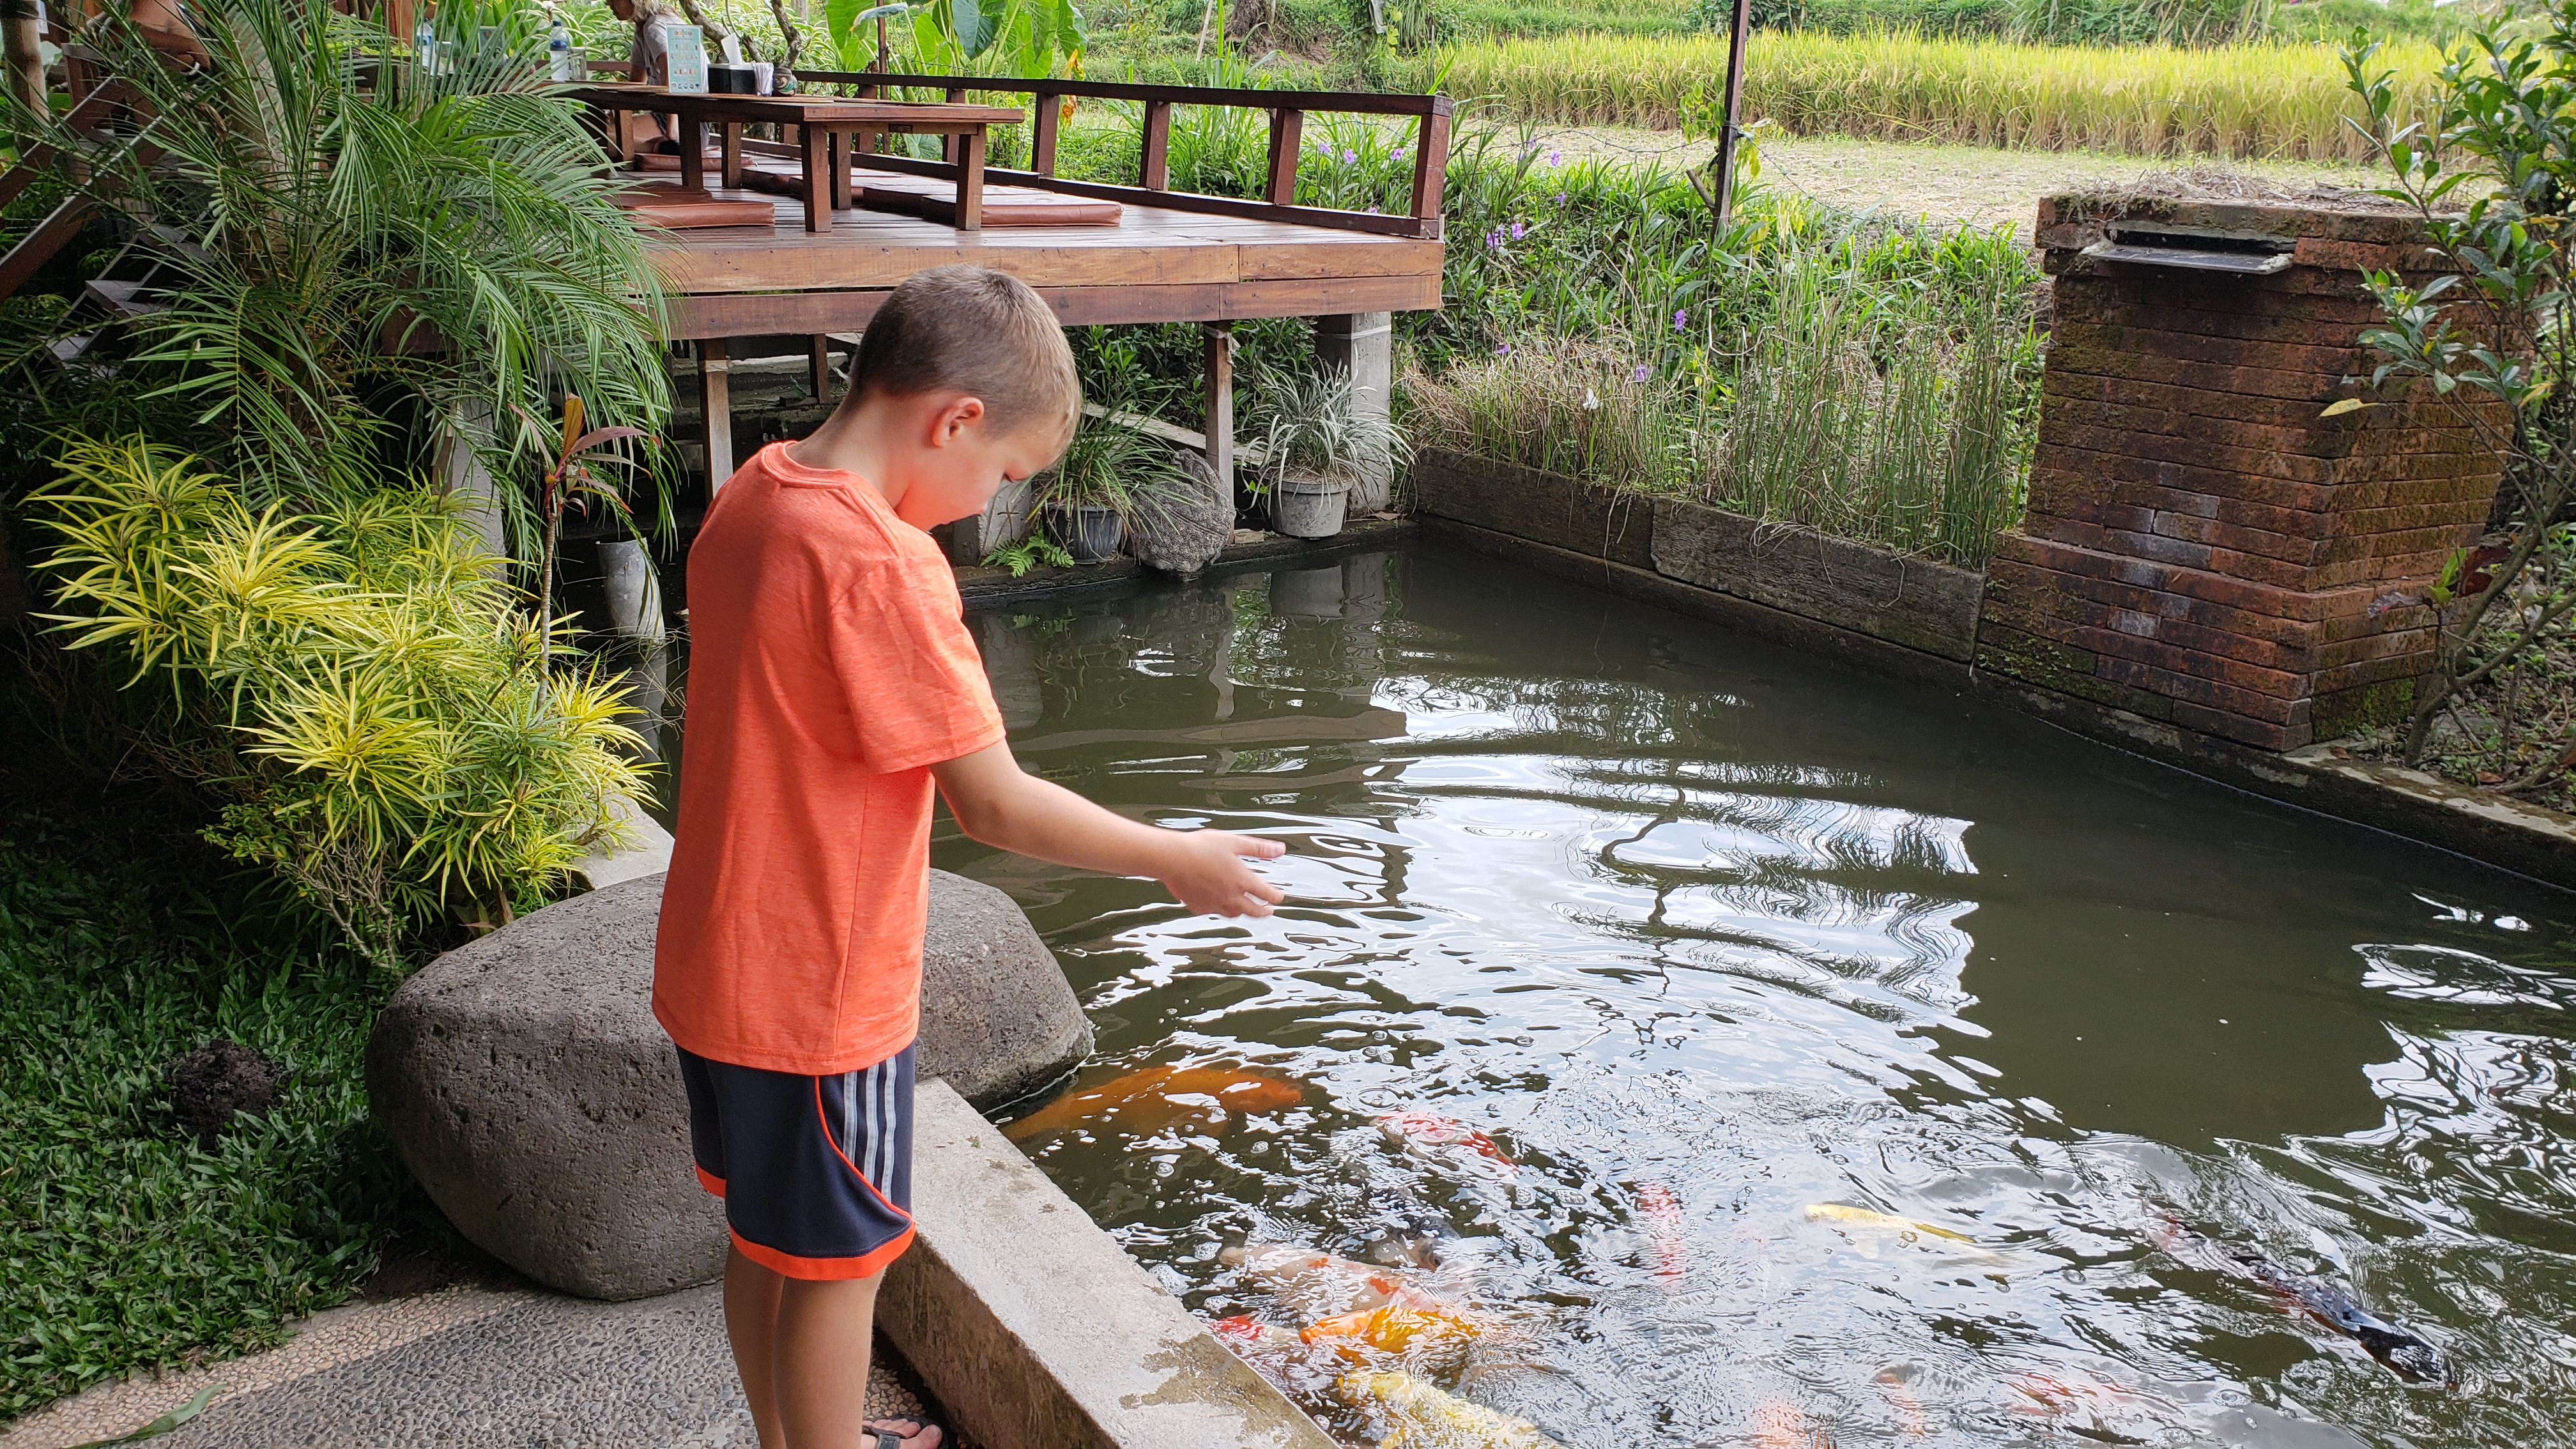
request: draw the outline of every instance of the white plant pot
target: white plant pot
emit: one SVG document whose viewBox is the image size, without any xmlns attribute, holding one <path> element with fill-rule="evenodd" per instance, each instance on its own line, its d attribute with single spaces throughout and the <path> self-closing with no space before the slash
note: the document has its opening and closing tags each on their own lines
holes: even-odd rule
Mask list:
<svg viewBox="0 0 2576 1449">
<path fill-rule="evenodd" d="M 1342 531 L 1350 488 L 1350 480 L 1291 473 L 1274 480 L 1271 492 L 1272 526 L 1286 536 L 1314 539 L 1331 537 Z"/>
</svg>

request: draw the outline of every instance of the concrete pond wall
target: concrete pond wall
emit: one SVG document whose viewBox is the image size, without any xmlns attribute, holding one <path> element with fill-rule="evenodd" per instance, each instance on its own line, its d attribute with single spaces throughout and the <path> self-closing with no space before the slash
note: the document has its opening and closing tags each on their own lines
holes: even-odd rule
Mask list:
<svg viewBox="0 0 2576 1449">
<path fill-rule="evenodd" d="M 1984 577 L 1975 572 L 1863 545 L 1800 527 L 1769 524 L 1693 501 L 1654 497 L 1503 462 L 1431 448 L 1418 456 L 1410 479 L 1414 506 L 1427 528 L 1474 547 L 1504 552 L 1549 572 L 1727 623 L 1751 634 L 1911 673 L 1963 680 L 1974 655 Z"/>
<path fill-rule="evenodd" d="M 2130 710 L 2088 691 L 1989 667 L 2012 621 L 2025 618 L 2026 571 L 2013 576 L 2009 595 L 1981 574 L 1755 520 L 1685 500 L 1657 498 L 1509 463 L 1425 449 L 1409 481 L 1423 530 L 1536 570 L 1879 673 L 1965 689 L 2101 741 L 2270 798 L 2421 842 L 2562 887 L 2576 889 L 2576 820 L 2540 806 L 2450 784 L 2424 772 L 2353 760 L 2329 742 L 2283 752 L 2198 728 L 2169 709 Z"/>
</svg>

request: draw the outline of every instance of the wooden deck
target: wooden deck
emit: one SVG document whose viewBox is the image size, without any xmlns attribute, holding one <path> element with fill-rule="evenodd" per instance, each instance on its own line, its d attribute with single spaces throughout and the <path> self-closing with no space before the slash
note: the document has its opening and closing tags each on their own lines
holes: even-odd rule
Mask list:
<svg viewBox="0 0 2576 1449">
<path fill-rule="evenodd" d="M 862 329 L 889 288 L 923 268 L 962 261 L 1018 275 L 1042 294 L 1068 324 L 1143 323 L 1432 309 L 1439 307 L 1443 243 L 1289 222 L 1212 215 L 1127 202 L 1116 226 L 992 227 L 971 234 L 937 222 L 868 209 L 839 212 L 828 232 L 808 233 L 797 200 L 765 191 L 716 189 L 719 197 L 772 201 L 777 215 L 771 228 L 712 228 L 675 232 L 661 255 L 674 338 L 694 339 L 845 331 Z"/>
</svg>

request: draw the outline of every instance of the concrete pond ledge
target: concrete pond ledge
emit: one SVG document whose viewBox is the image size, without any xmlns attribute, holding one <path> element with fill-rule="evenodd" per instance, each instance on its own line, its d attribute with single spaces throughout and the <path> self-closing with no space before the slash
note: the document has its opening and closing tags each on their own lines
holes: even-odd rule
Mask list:
<svg viewBox="0 0 2576 1449">
<path fill-rule="evenodd" d="M 1417 508 L 1426 519 L 1443 520 L 1662 577 L 1788 616 L 1965 665 L 1973 658 L 1984 583 L 1979 573 L 1789 525 L 1769 523 L 1689 500 L 1653 497 L 1500 461 L 1427 448 L 1416 459 L 1411 480 Z M 1782 621 L 1747 614 L 1742 621 L 1783 642 L 1806 644 L 1812 635 Z"/>
<path fill-rule="evenodd" d="M 1191 1316 L 987 1120 L 942 1083 L 926 1082 L 918 1091 L 915 1127 L 915 1245 L 889 1270 L 879 1303 L 879 1323 L 963 1431 L 991 1449 L 1334 1449 L 1332 1440 Z"/>
</svg>

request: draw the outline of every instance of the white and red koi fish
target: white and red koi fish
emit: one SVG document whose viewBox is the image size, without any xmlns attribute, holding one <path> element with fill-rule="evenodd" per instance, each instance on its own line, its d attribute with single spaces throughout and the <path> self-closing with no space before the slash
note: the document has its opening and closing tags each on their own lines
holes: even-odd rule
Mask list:
<svg viewBox="0 0 2576 1449">
<path fill-rule="evenodd" d="M 1448 1147 L 1466 1147 L 1507 1173 L 1517 1172 L 1518 1166 L 1488 1135 L 1459 1121 L 1424 1110 L 1410 1109 L 1378 1117 L 1377 1124 L 1383 1134 L 1395 1145 L 1419 1152 Z"/>
<path fill-rule="evenodd" d="M 1223 1249 L 1219 1260 L 1242 1271 L 1246 1277 L 1318 1318 L 1362 1312 L 1392 1306 L 1418 1312 L 1448 1312 L 1447 1302 L 1392 1271 L 1305 1247 L 1281 1245 L 1251 1245 Z"/>
<path fill-rule="evenodd" d="M 1683 1216 L 1678 1200 L 1669 1187 L 1660 1182 L 1647 1182 L 1636 1189 L 1637 1206 L 1644 1218 L 1655 1261 L 1655 1276 L 1669 1284 L 1686 1276 L 1689 1266 L 1689 1249 L 1683 1230 Z"/>
</svg>

